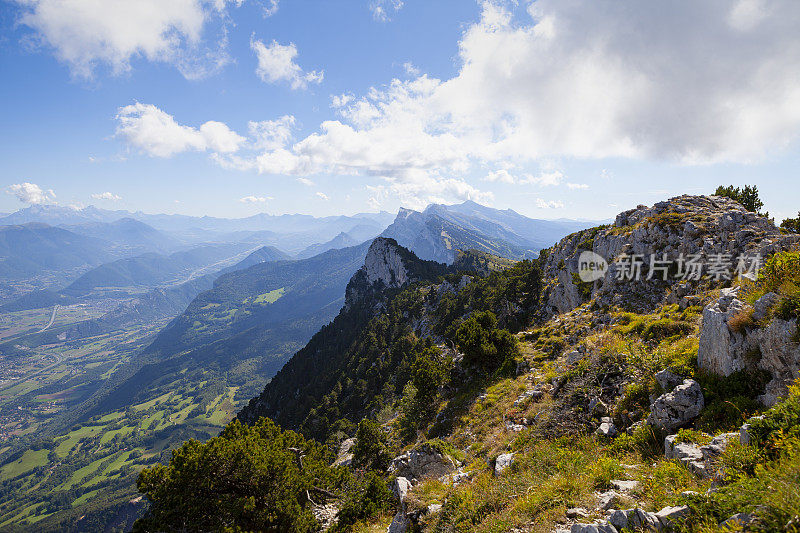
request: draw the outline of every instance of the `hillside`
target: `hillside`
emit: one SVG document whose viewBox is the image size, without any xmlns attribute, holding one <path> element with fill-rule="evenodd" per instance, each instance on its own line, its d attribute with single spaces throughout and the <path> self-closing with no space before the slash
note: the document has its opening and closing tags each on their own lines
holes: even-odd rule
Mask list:
<svg viewBox="0 0 800 533">
<path fill-rule="evenodd" d="M 239 260 L 243 254 L 249 255 L 251 248 L 242 244 L 234 245 L 210 245 L 194 247 L 188 250 L 165 255 L 149 253 L 104 264 L 88 271 L 62 290 L 64 294 L 75 296 L 84 295 L 96 289 L 150 287 L 165 284 L 178 284 L 203 274 L 219 270 L 224 266 Z M 286 257 L 278 251 L 276 257 Z"/>
<path fill-rule="evenodd" d="M 112 259 L 114 255 L 108 250 L 104 241 L 40 223 L 31 223 L 22 225 L 0 226 L 0 255 L 3 259 L 0 263 L 0 279 L 14 279 L 29 278 L 48 272 L 68 271 L 70 272 L 84 270 Z"/>
<path fill-rule="evenodd" d="M 454 272 L 444 265 L 424 263 L 391 241 L 376 241 L 348 288 L 347 302 L 335 320 L 311 339 L 238 417 L 252 428 L 233 423 L 222 436 L 201 447 L 184 445 L 179 462 L 143 474 L 145 492 L 153 505 L 144 525 L 164 527 L 174 524 L 167 493 L 201 496 L 182 518 L 192 520 L 200 510 L 213 520 L 267 525 L 278 519 L 298 530 L 314 531 L 332 519 L 336 530 L 441 531 L 620 531 L 625 529 L 707 531 L 746 526 L 754 531 L 793 531 L 798 509 L 799 389 L 790 385 L 799 372 L 800 237 L 782 234 L 771 222 L 722 197 L 683 197 L 622 213 L 613 224 L 569 235 L 534 261 L 528 261 L 481 276 Z M 295 429 L 339 452 L 332 467 L 314 461 L 314 480 L 274 486 L 297 492 L 296 506 L 274 515 L 254 514 L 226 483 L 243 472 L 218 470 L 227 450 L 248 441 L 267 460 L 292 460 L 258 443 L 257 434 L 283 438 L 261 417 L 270 417 L 285 429 Z M 638 257 L 642 266 L 665 255 L 698 254 L 702 259 L 731 258 L 727 276 L 718 266 L 694 278 L 678 267 L 628 280 L 619 273 L 628 257 Z M 611 265 L 592 282 L 582 281 L 579 257 L 586 250 L 609 258 Z M 191 488 L 208 484 L 229 497 L 224 508 Z M 736 265 L 760 254 L 765 266 L 756 277 Z M 310 455 L 319 453 L 313 442 L 296 441 Z M 218 474 L 212 479 L 197 471 L 200 465 Z M 300 496 L 313 488 L 316 498 Z"/>
</svg>

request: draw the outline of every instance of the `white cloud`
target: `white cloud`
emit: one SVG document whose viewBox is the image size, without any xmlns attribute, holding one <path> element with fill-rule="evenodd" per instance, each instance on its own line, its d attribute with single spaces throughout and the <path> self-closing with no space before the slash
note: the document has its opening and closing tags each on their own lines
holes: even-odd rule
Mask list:
<svg viewBox="0 0 800 533">
<path fill-rule="evenodd" d="M 329 198 L 325 193 L 321 192 L 316 192 L 316 196 L 322 200 L 327 201 L 329 200 Z"/>
<path fill-rule="evenodd" d="M 490 172 L 484 179 L 485 181 L 492 182 L 498 182 L 512 184 L 517 183 L 518 180 L 506 169 L 500 169 Z"/>
<path fill-rule="evenodd" d="M 34 205 L 54 203 L 56 195 L 52 189 L 44 190 L 38 185 L 30 182 L 23 182 L 25 183 L 13 184 L 6 189 L 7 194 L 13 194 L 21 202 L 28 204 Z"/>
<path fill-rule="evenodd" d="M 294 116 L 289 115 L 285 115 L 276 120 L 271 120 L 256 122 L 249 122 L 248 127 L 253 146 L 258 149 L 270 151 L 286 146 L 292 138 L 292 131 L 296 121 Z"/>
<path fill-rule="evenodd" d="M 98 200 L 112 201 L 114 202 L 122 200 L 122 197 L 116 194 L 106 191 L 108 192 L 97 193 L 91 194 L 91 198 Z"/>
<path fill-rule="evenodd" d="M 574 190 L 582 190 L 589 189 L 589 185 L 587 184 L 575 183 L 566 183 L 566 185 L 569 189 Z"/>
<path fill-rule="evenodd" d="M 602 169 L 600 173 L 600 177 L 603 179 L 609 179 L 613 177 L 613 173 L 610 170 L 606 169 Z"/>
<path fill-rule="evenodd" d="M 239 199 L 239 202 L 247 204 L 248 203 L 265 203 L 268 201 L 274 199 L 271 197 L 256 196 L 250 195 L 252 196 L 246 196 Z"/>
<path fill-rule="evenodd" d="M 407 74 L 414 77 L 418 77 L 421 73 L 421 72 L 413 63 L 409 62 L 404 62 L 403 67 L 406 73 Z"/>
<path fill-rule="evenodd" d="M 263 13 L 265 17 L 270 17 L 277 13 L 279 6 L 279 0 L 266 0 L 263 4 Z"/>
<path fill-rule="evenodd" d="M 484 3 L 482 20 L 467 28 L 460 43 L 460 71 L 454 78 L 442 81 L 423 76 L 407 81 L 395 80 L 385 88 L 375 88 L 339 109 L 341 119 L 323 122 L 319 130 L 291 148 L 297 173 L 333 167 L 377 174 L 403 172 L 408 168 L 462 170 L 475 161 L 532 161 L 558 157 L 599 158 L 618 157 L 700 163 L 719 161 L 750 161 L 788 144 L 800 134 L 800 87 L 792 74 L 800 70 L 800 43 L 795 36 L 800 19 L 800 3 L 784 2 L 781 9 L 764 10 L 757 24 L 745 32 L 729 23 L 730 6 L 723 1 L 680 3 L 668 11 L 642 8 L 638 0 L 604 0 L 587 3 L 539 0 L 529 6 L 529 12 L 518 18 L 490 3 Z"/>
<path fill-rule="evenodd" d="M 481 20 L 466 28 L 459 44 L 459 71 L 452 79 L 438 80 L 424 75 L 371 89 L 358 98 L 347 93 L 331 99 L 338 117 L 322 122 L 317 131 L 295 141 L 289 134 L 274 136 L 270 147 L 240 156 L 238 168 L 253 168 L 262 173 L 307 177 L 322 173 L 367 176 L 379 190 L 411 205 L 433 198 L 455 200 L 467 197 L 489 197 L 463 180 L 475 167 L 495 169 L 485 179 L 551 187 L 565 184 L 566 178 L 561 170 L 543 164 L 538 175 L 516 170 L 565 157 L 587 159 L 622 158 L 661 160 L 691 164 L 721 161 L 745 162 L 760 159 L 796 140 L 800 131 L 800 88 L 795 79 L 800 67 L 800 44 L 795 35 L 800 22 L 800 2 L 721 1 L 675 3 L 669 10 L 646 8 L 637 0 L 600 0 L 586 3 L 538 0 L 522 12 L 484 1 Z M 268 54 L 276 69 L 264 68 L 267 80 L 302 80 L 305 75 L 295 61 L 297 49 L 273 44 L 279 54 Z"/>
<path fill-rule="evenodd" d="M 548 201 L 538 197 L 535 201 L 537 209 L 559 209 L 564 207 L 564 202 L 555 200 L 551 201 Z"/>
<path fill-rule="evenodd" d="M 129 71 L 132 60 L 140 57 L 151 61 L 166 62 L 176 65 L 186 77 L 192 78 L 213 72 L 229 61 L 226 49 L 225 27 L 227 23 L 226 0 L 135 0 L 16 0 L 21 9 L 20 23 L 35 31 L 34 41 L 45 47 L 52 48 L 57 58 L 69 65 L 73 75 L 90 79 L 99 65 L 107 65 L 115 75 Z M 220 31 L 216 41 L 207 45 L 203 40 L 204 32 L 213 21 Z M 239 5 L 242 0 L 234 0 L 234 4 Z"/>
<path fill-rule="evenodd" d="M 392 15 L 399 11 L 403 6 L 403 0 L 371 0 L 369 4 L 369 8 L 372 13 L 375 20 L 382 22 L 386 22 L 391 20 Z"/>
<path fill-rule="evenodd" d="M 564 174 L 559 170 L 549 169 L 551 170 L 544 170 L 538 175 L 527 175 L 524 179 L 524 183 L 532 183 L 543 187 L 560 185 L 565 178 Z"/>
<path fill-rule="evenodd" d="M 270 45 L 266 45 L 261 41 L 251 38 L 251 48 L 256 54 L 258 63 L 256 73 L 262 81 L 267 83 L 288 82 L 293 90 L 306 88 L 309 83 L 319 83 L 323 80 L 324 72 L 320 71 L 304 72 L 295 61 L 298 54 L 296 46 L 292 43 L 288 45 L 281 45 L 274 39 Z"/>
<path fill-rule="evenodd" d="M 296 180 L 300 183 L 306 186 L 313 186 L 314 182 L 311 180 L 307 178 L 303 177 L 300 177 Z"/>
<path fill-rule="evenodd" d="M 152 156 L 159 157 L 170 157 L 177 153 L 191 150 L 221 153 L 231 153 L 237 151 L 245 139 L 220 122 L 209 121 L 196 128 L 178 124 L 173 117 L 153 105 L 136 103 L 119 109 L 116 117 L 118 121 L 116 135 L 125 139 L 128 144 Z"/>
</svg>

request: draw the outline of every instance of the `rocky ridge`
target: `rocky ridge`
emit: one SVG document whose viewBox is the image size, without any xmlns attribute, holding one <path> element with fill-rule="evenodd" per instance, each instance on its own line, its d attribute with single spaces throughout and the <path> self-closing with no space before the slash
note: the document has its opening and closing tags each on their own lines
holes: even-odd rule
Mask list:
<svg viewBox="0 0 800 533">
<path fill-rule="evenodd" d="M 730 256 L 732 260 L 745 256 L 766 255 L 789 248 L 800 241 L 800 236 L 783 234 L 769 219 L 748 211 L 735 201 L 723 197 L 683 195 L 648 207 L 642 206 L 620 213 L 612 225 L 583 231 L 570 235 L 549 250 L 544 269 L 547 313 L 553 314 L 567 312 L 592 299 L 603 305 L 616 305 L 640 312 L 651 310 L 670 299 L 676 301 L 693 293 L 702 285 L 712 286 L 707 280 L 697 281 L 679 280 L 672 276 L 664 282 L 661 272 L 654 272 L 653 279 L 646 279 L 650 272 L 651 258 L 658 260 L 665 256 L 672 261 L 698 254 L 706 261 L 721 254 Z M 585 283 L 577 279 L 579 258 L 583 251 L 592 251 L 608 261 L 608 269 L 602 278 L 592 283 Z M 641 257 L 641 282 L 633 283 L 618 279 L 622 266 L 616 262 L 624 254 Z"/>
</svg>

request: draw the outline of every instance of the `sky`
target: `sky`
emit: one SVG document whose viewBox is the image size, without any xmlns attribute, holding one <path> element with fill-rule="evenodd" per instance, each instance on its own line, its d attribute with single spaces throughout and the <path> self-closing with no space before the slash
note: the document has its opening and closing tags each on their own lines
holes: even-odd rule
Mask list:
<svg viewBox="0 0 800 533">
<path fill-rule="evenodd" d="M 470 200 L 537 218 L 608 219 L 623 210 L 685 194 L 709 194 L 720 184 L 757 184 L 767 208 L 777 220 L 796 215 L 800 207 L 800 3 L 795 0 L 719 0 L 660 2 L 633 0 L 569 0 L 505 1 L 436 0 L 0 0 L 0 205 L 0 213 L 38 204 L 236 217 L 259 213 L 347 214 Z"/>
</svg>

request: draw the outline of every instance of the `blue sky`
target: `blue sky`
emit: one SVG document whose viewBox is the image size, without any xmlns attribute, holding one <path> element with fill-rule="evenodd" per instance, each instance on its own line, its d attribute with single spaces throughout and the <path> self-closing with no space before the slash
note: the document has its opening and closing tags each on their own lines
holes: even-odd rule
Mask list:
<svg viewBox="0 0 800 533">
<path fill-rule="evenodd" d="M 0 2 L 0 159 L 0 212 L 40 203 L 221 216 L 297 212 L 321 215 L 422 207 L 430 202 L 458 202 L 469 199 L 539 218 L 607 218 L 626 208 L 684 193 L 709 193 L 719 184 L 757 184 L 771 213 L 782 219 L 800 210 L 798 179 L 800 116 L 800 8 L 796 2 L 760 0 L 678 2 L 668 7 L 631 0 L 586 2 L 547 0 L 514 3 L 455 1 L 147 0 L 27 0 Z"/>
</svg>

